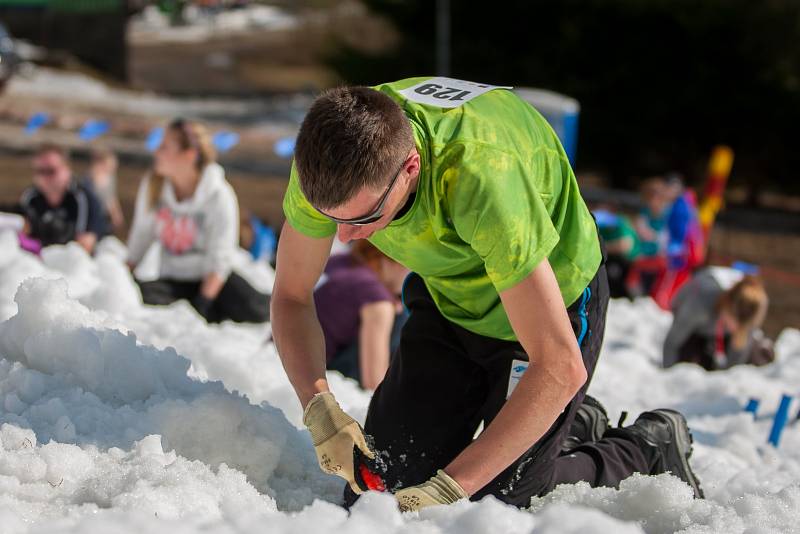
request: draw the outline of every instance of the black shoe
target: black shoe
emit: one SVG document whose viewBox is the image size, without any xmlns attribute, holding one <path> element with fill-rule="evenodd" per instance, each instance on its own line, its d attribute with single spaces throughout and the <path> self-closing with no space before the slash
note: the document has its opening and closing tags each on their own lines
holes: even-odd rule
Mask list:
<svg viewBox="0 0 800 534">
<path fill-rule="evenodd" d="M 704 498 L 700 483 L 690 466 L 689 459 L 692 453 L 692 447 L 693 439 L 683 414 L 666 408 L 642 413 L 633 425 L 616 431 L 629 432 L 645 443 L 653 455 L 651 475 L 669 472 L 678 477 L 692 487 L 696 498 Z"/>
<path fill-rule="evenodd" d="M 600 402 L 587 394 L 583 400 L 577 411 L 569 432 L 562 445 L 562 452 L 567 452 L 584 443 L 589 442 L 594 442 L 600 440 L 609 426 L 607 412 Z"/>
</svg>

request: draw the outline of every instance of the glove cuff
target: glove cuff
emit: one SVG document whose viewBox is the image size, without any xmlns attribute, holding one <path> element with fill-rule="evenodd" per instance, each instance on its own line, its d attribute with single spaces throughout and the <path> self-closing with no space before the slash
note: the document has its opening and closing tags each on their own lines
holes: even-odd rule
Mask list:
<svg viewBox="0 0 800 534">
<path fill-rule="evenodd" d="M 332 393 L 328 392 L 323 392 L 315 395 L 305 408 L 303 416 L 303 422 L 309 430 L 312 436 L 313 444 L 316 446 L 324 442 L 334 436 L 341 429 L 356 421 L 342 410 Z"/>
<path fill-rule="evenodd" d="M 464 490 L 455 480 L 442 470 L 438 470 L 436 475 L 429 481 L 447 501 L 449 505 L 461 499 L 468 499 L 469 495 Z"/>
</svg>

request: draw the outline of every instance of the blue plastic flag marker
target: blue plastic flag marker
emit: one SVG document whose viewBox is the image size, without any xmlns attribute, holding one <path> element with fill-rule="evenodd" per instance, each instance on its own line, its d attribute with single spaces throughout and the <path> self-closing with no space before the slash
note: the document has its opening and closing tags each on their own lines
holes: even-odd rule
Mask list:
<svg viewBox="0 0 800 534">
<path fill-rule="evenodd" d="M 161 144 L 163 140 L 164 134 L 164 127 L 154 127 L 149 133 L 146 139 L 145 144 L 146 149 L 150 152 L 155 152 Z"/>
<path fill-rule="evenodd" d="M 249 250 L 253 258 L 257 260 L 264 258 L 269 262 L 273 261 L 276 250 L 277 240 L 274 230 L 262 222 L 257 217 L 252 216 L 250 220 L 254 235 L 253 242 Z"/>
<path fill-rule="evenodd" d="M 789 407 L 791 403 L 792 397 L 784 394 L 782 398 L 774 419 L 772 428 L 768 440 L 769 443 L 778 448 L 778 446 L 782 432 L 786 424 L 788 417 Z"/>
<path fill-rule="evenodd" d="M 748 402 L 743 411 L 752 413 L 754 420 L 756 417 L 757 413 L 760 402 L 760 400 L 756 398 L 751 398 Z"/>
<path fill-rule="evenodd" d="M 212 142 L 217 150 L 221 153 L 229 151 L 239 143 L 239 136 L 237 133 L 228 131 L 219 131 L 214 134 L 212 138 Z"/>
<path fill-rule="evenodd" d="M 79 131 L 79 138 L 84 141 L 90 141 L 99 137 L 106 133 L 110 130 L 110 125 L 107 121 L 91 119 L 85 122 Z"/>
<path fill-rule="evenodd" d="M 289 158 L 293 156 L 294 151 L 296 142 L 296 138 L 292 137 L 285 137 L 276 141 L 273 148 L 274 152 L 280 157 L 285 158 Z"/>
<path fill-rule="evenodd" d="M 602 228 L 609 227 L 616 227 L 619 223 L 619 216 L 616 214 L 606 210 L 599 209 L 592 211 L 592 213 L 598 226 Z"/>
<path fill-rule="evenodd" d="M 731 266 L 732 268 L 741 272 L 746 275 L 759 275 L 759 268 L 757 265 L 741 261 L 735 261 Z"/>
<path fill-rule="evenodd" d="M 31 135 L 33 134 L 50 121 L 50 116 L 46 113 L 42 112 L 38 112 L 31 116 L 25 127 L 24 132 L 27 135 Z"/>
</svg>

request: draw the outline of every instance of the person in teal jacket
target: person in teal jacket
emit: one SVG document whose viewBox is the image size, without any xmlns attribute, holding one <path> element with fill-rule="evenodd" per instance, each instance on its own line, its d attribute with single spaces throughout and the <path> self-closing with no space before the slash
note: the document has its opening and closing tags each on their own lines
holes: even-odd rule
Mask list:
<svg viewBox="0 0 800 534">
<path fill-rule="evenodd" d="M 284 205 L 286 220 L 279 243 L 272 311 L 274 340 L 286 371 L 300 401 L 322 469 L 346 479 L 345 504 L 367 488 L 393 491 L 403 511 L 491 495 L 519 507 L 561 483 L 585 480 L 594 485 L 614 486 L 634 472 L 651 473 L 671 471 L 691 484 L 697 496 L 702 493 L 687 461 L 692 449 L 684 417 L 668 409 L 643 413 L 631 427 L 608 430 L 602 407 L 583 400 L 601 348 L 609 290 L 596 226 L 582 198 L 567 157 L 554 132 L 538 112 L 507 89 L 446 78 L 414 78 L 373 87 L 344 87 L 328 91 L 315 100 L 301 127 Z M 372 398 L 364 429 L 340 408 L 326 382 L 324 341 L 314 311 L 312 292 L 335 236 L 344 242 L 363 237 L 411 271 L 401 294 L 410 314 L 388 372 Z M 565 455 L 564 440 L 575 443 Z"/>
</svg>

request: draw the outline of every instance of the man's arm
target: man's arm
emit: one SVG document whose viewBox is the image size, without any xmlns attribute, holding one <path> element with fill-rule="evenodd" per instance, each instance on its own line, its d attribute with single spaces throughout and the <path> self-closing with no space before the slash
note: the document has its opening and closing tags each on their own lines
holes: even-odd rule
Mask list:
<svg viewBox="0 0 800 534">
<path fill-rule="evenodd" d="M 319 239 L 307 237 L 294 229 L 288 223 L 284 223 L 278 246 L 275 284 L 271 299 L 271 316 L 273 337 L 286 373 L 303 407 L 307 404 L 316 393 L 329 391 L 325 375 L 325 352 L 324 339 L 313 301 L 313 289 L 324 269 L 334 236 Z"/>
<path fill-rule="evenodd" d="M 587 373 L 552 268 L 545 258 L 527 278 L 508 290 L 501 292 L 500 296 L 512 327 L 529 358 L 530 365 L 511 396 L 493 421 L 482 434 L 444 469 L 470 495 L 474 494 L 515 461 L 544 435 L 587 379 Z"/>
</svg>

